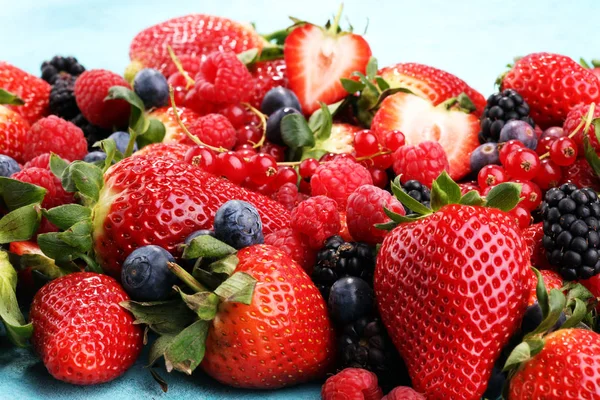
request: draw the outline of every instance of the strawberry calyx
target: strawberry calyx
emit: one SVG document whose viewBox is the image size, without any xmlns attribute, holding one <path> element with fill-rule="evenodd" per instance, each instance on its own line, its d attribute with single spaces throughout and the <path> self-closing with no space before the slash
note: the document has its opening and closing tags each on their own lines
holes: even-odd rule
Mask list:
<svg viewBox="0 0 600 400">
<path fill-rule="evenodd" d="M 21 98 L 14 94 L 3 89 L 0 89 L 0 105 L 24 105 L 25 103 Z"/>
<path fill-rule="evenodd" d="M 600 66 L 600 60 L 596 59 L 593 59 L 588 63 L 584 58 L 580 58 L 580 65 L 585 68 L 588 69 L 599 68 Z"/>
<path fill-rule="evenodd" d="M 467 114 L 476 111 L 476 107 L 469 97 L 463 92 L 458 95 L 447 100 L 439 104 L 437 107 L 445 109 L 449 111 L 452 110 L 456 110 L 461 111 Z"/>
<path fill-rule="evenodd" d="M 31 323 L 27 324 L 23 315 L 20 310 L 17 300 L 16 292 L 17 280 L 17 272 L 9 260 L 9 255 L 6 251 L 0 250 L 0 303 L 3 307 L 0 307 L 0 322 L 4 324 L 9 340 L 15 345 L 21 347 L 26 347 L 28 339 L 32 336 L 33 328 Z"/>
</svg>

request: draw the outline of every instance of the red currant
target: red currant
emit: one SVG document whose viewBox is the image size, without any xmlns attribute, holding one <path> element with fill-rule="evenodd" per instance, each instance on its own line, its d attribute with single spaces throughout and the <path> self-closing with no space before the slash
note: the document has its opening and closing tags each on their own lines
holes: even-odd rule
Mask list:
<svg viewBox="0 0 600 400">
<path fill-rule="evenodd" d="M 217 163 L 218 171 L 232 182 L 236 184 L 241 184 L 248 175 L 246 163 L 241 156 L 231 151 L 219 153 L 217 156 Z"/>
<path fill-rule="evenodd" d="M 300 180 L 299 188 L 301 193 L 303 193 L 310 196 L 311 194 L 311 186 L 309 181 L 304 180 Z"/>
<path fill-rule="evenodd" d="M 297 173 L 293 167 L 285 166 L 280 168 L 274 180 L 271 184 L 272 188 L 276 190 L 280 187 L 287 183 L 297 184 L 298 178 Z"/>
<path fill-rule="evenodd" d="M 554 163 L 560 166 L 567 166 L 571 165 L 576 161 L 578 152 L 577 145 L 574 140 L 568 137 L 562 137 L 555 140 L 550 147 L 550 157 Z"/>
<path fill-rule="evenodd" d="M 379 151 L 379 147 L 378 138 L 369 130 L 361 130 L 355 134 L 354 139 L 354 145 L 357 156 L 361 157 L 373 155 Z"/>
<path fill-rule="evenodd" d="M 265 142 L 265 144 L 261 147 L 260 152 L 261 153 L 268 154 L 272 156 L 277 162 L 283 162 L 285 159 L 285 148 L 269 142 Z"/>
<path fill-rule="evenodd" d="M 274 180 L 278 170 L 277 162 L 271 155 L 259 153 L 252 156 L 248 162 L 248 175 L 253 182 L 259 185 L 264 185 Z"/>
<path fill-rule="evenodd" d="M 180 72 L 176 72 L 170 76 L 167 81 L 174 89 L 174 97 L 176 105 L 182 105 L 185 101 L 185 99 L 187 92 L 186 88 L 187 82 L 184 76 Z"/>
<path fill-rule="evenodd" d="M 238 104 L 231 104 L 219 110 L 219 114 L 224 115 L 231 123 L 235 129 L 244 127 L 247 123 L 249 119 L 247 115 L 249 111 L 245 109 L 242 105 Z"/>
<path fill-rule="evenodd" d="M 245 159 L 248 159 L 257 154 L 256 149 L 254 149 L 252 145 L 248 144 L 245 144 L 241 145 L 237 145 L 234 151 Z"/>
<path fill-rule="evenodd" d="M 502 143 L 498 144 L 499 150 L 499 157 L 501 164 L 505 165 L 505 161 L 508 155 L 519 148 L 524 148 L 525 146 L 523 143 L 517 140 L 509 140 L 509 141 Z"/>
<path fill-rule="evenodd" d="M 515 218 L 516 223 L 518 224 L 521 229 L 525 229 L 530 225 L 531 221 L 531 215 L 529 211 L 525 208 L 521 206 L 517 206 L 508 213 Z"/>
<path fill-rule="evenodd" d="M 350 160 L 356 162 L 356 158 L 352 155 L 347 153 L 335 154 L 337 153 L 327 153 L 321 157 L 319 161 L 322 162 L 328 162 L 345 158 Z"/>
<path fill-rule="evenodd" d="M 391 153 L 389 154 L 384 154 L 374 157 L 371 160 L 373 168 L 374 167 L 385 170 L 386 169 L 390 168 L 393 164 L 394 160 L 393 159 L 393 154 Z"/>
<path fill-rule="evenodd" d="M 496 165 L 486 165 L 479 171 L 478 176 L 478 183 L 479 187 L 484 189 L 488 187 L 496 185 L 508 181 L 508 176 L 503 167 Z"/>
<path fill-rule="evenodd" d="M 388 176 L 385 170 L 378 168 L 373 167 L 368 169 L 371 175 L 373 181 L 373 185 L 383 189 L 387 186 L 388 180 Z"/>
<path fill-rule="evenodd" d="M 405 137 L 403 133 L 397 130 L 392 130 L 385 133 L 385 145 L 389 150 L 394 151 L 400 147 L 405 146 Z"/>
<path fill-rule="evenodd" d="M 518 205 L 519 206 L 531 211 L 535 210 L 542 202 L 542 193 L 539 187 L 534 182 L 528 181 L 514 180 L 515 183 L 521 183 L 521 200 Z"/>
<path fill-rule="evenodd" d="M 562 169 L 557 165 L 549 158 L 544 158 L 546 159 L 541 160 L 540 166 L 540 170 L 537 176 L 533 181 L 543 190 L 547 190 L 553 187 L 557 187 L 562 178 Z"/>
<path fill-rule="evenodd" d="M 309 158 L 302 161 L 299 166 L 299 172 L 300 176 L 304 179 L 310 179 L 320 164 L 319 161 L 313 158 Z"/>
<path fill-rule="evenodd" d="M 236 134 L 237 132 L 237 143 L 241 145 L 246 144 L 255 144 L 259 142 L 263 134 L 262 129 L 255 125 L 246 125 L 241 128 L 237 129 Z"/>
<path fill-rule="evenodd" d="M 548 152 L 550 149 L 551 144 L 556 140 L 556 138 L 550 137 L 542 137 L 538 142 L 536 149 L 537 154 L 541 156 L 542 155 Z"/>
<path fill-rule="evenodd" d="M 203 146 L 192 146 L 187 151 L 185 155 L 184 161 L 193 165 L 199 167 L 203 170 L 210 173 L 215 173 L 217 164 L 217 158 L 213 150 L 207 147 Z"/>
<path fill-rule="evenodd" d="M 507 156 L 504 164 L 506 172 L 514 179 L 531 180 L 536 177 L 540 167 L 540 160 L 538 155 L 534 151 L 527 148 L 520 148 L 512 152 Z"/>
</svg>

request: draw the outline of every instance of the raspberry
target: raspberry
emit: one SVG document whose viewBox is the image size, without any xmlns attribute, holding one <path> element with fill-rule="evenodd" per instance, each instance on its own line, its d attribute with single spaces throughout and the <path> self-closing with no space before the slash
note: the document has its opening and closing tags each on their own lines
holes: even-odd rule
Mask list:
<svg viewBox="0 0 600 400">
<path fill-rule="evenodd" d="M 394 160 L 393 169 L 396 175 L 400 175 L 401 182 L 404 183 L 410 180 L 417 180 L 430 188 L 432 183 L 444 170 L 449 171 L 449 163 L 443 148 L 438 142 L 426 141 L 415 145 L 406 145 L 399 148 L 394 152 L 393 156 Z"/>
<path fill-rule="evenodd" d="M 305 235 L 308 239 L 310 247 L 316 250 L 322 247 L 325 240 L 331 236 L 338 234 L 341 227 L 340 218 L 335 201 L 325 196 L 316 196 L 307 199 L 299 204 L 291 213 L 291 228 L 296 232 Z"/>
<path fill-rule="evenodd" d="M 347 199 L 357 188 L 363 185 L 372 185 L 373 183 L 371 175 L 365 167 L 347 158 L 338 158 L 333 161 L 322 164 L 316 170 L 310 181 L 311 192 L 313 196 L 324 195 L 335 200 L 338 206 L 342 211 L 346 209 Z"/>
<path fill-rule="evenodd" d="M 140 150 L 134 153 L 135 156 L 141 156 L 151 154 L 156 157 L 163 156 L 183 161 L 187 152 L 191 147 L 185 144 L 177 143 L 154 143 L 144 147 Z"/>
<path fill-rule="evenodd" d="M 73 194 L 66 192 L 63 188 L 59 179 L 55 177 L 49 169 L 39 168 L 35 167 L 33 168 L 23 169 L 23 170 L 12 175 L 11 178 L 24 182 L 36 185 L 45 188 L 47 191 L 42 203 L 42 207 L 48 209 L 65 204 L 73 203 L 74 199 Z"/>
<path fill-rule="evenodd" d="M 360 187 L 353 193 L 349 196 L 346 211 L 348 228 L 350 233 L 355 240 L 375 244 L 382 242 L 387 233 L 386 231 L 378 229 L 373 225 L 390 221 L 389 217 L 384 213 L 384 207 L 404 216 L 405 212 L 403 205 L 387 191 L 371 185 L 365 185 Z"/>
<path fill-rule="evenodd" d="M 380 400 L 383 395 L 382 391 L 378 384 L 377 376 L 373 372 L 358 368 L 346 368 L 337 374 L 327 379 L 321 390 L 322 400 Z"/>
<path fill-rule="evenodd" d="M 522 230 L 522 235 L 528 247 L 532 266 L 533 266 L 539 269 L 550 269 L 551 267 L 547 259 L 545 248 L 543 247 L 542 240 L 544 235 L 543 228 L 543 223 L 539 222 L 528 227 Z"/>
<path fill-rule="evenodd" d="M 105 100 L 109 90 L 113 86 L 122 86 L 130 89 L 130 85 L 120 76 L 112 72 L 100 69 L 86 71 L 77 78 L 74 89 L 77 105 L 87 121 L 102 128 L 123 127 L 127 126 L 130 109 L 129 104 L 123 100 Z"/>
<path fill-rule="evenodd" d="M 590 187 L 596 191 L 600 191 L 600 180 L 588 163 L 585 158 L 577 159 L 575 163 L 562 169 L 562 179 L 559 184 L 568 183 L 572 183 L 579 187 Z"/>
<path fill-rule="evenodd" d="M 272 198 L 285 206 L 288 210 L 292 210 L 301 202 L 309 198 L 304 194 L 299 192 L 297 185 L 290 183 L 286 183 L 280 187 L 276 192 L 271 195 Z"/>
<path fill-rule="evenodd" d="M 81 160 L 87 153 L 87 142 L 81 129 L 72 123 L 55 116 L 49 116 L 39 120 L 31 126 L 28 135 L 28 140 L 29 144 L 24 148 L 25 159 L 29 161 L 35 157 L 42 154 L 52 152 L 67 160 Z"/>
<path fill-rule="evenodd" d="M 264 238 L 264 243 L 278 248 L 289 255 L 294 260 L 299 263 L 308 274 L 311 274 L 313 269 L 316 257 L 316 252 L 308 246 L 308 243 L 303 239 L 301 235 L 296 233 L 290 228 L 284 228 L 266 235 Z"/>
<path fill-rule="evenodd" d="M 250 97 L 249 101 L 252 106 L 256 108 L 260 108 L 263 99 L 266 93 L 273 88 L 278 86 L 287 87 L 288 81 L 286 70 L 286 65 L 284 59 L 279 59 L 260 62 L 258 62 L 249 67 L 250 72 L 254 78 L 254 88 Z"/>
<path fill-rule="evenodd" d="M 426 398 L 421 394 L 417 392 L 412 388 L 403 386 L 399 386 L 390 391 L 390 392 L 380 400 L 426 400 Z"/>
<path fill-rule="evenodd" d="M 461 194 L 464 195 L 469 192 L 474 190 L 475 191 L 480 192 L 481 189 L 479 187 L 477 182 L 475 181 L 468 181 L 470 182 L 458 183 L 458 184 L 461 190 Z"/>
<path fill-rule="evenodd" d="M 200 68 L 200 59 L 198 56 L 189 54 L 182 54 L 177 57 L 181 63 L 183 70 L 187 72 L 189 76 L 195 76 L 198 72 Z M 171 62 L 166 68 L 164 74 L 167 78 L 176 73 L 178 73 L 178 69 L 174 62 Z"/>
<path fill-rule="evenodd" d="M 568 114 L 563 125 L 564 136 L 569 136 L 587 115 L 589 111 L 590 104 L 584 104 L 582 103 L 572 108 Z M 590 143 L 597 151 L 600 150 L 600 144 L 596 138 L 594 124 L 591 124 L 587 133 Z M 579 146 L 583 144 L 583 128 L 581 128 L 577 134 L 573 138 Z M 595 104 L 594 113 L 592 119 L 600 117 L 600 104 Z"/>
<path fill-rule="evenodd" d="M 216 147 L 222 147 L 229 150 L 233 149 L 237 141 L 237 135 L 233 126 L 225 116 L 218 114 L 208 114 L 193 121 L 191 125 L 188 127 L 191 133 L 198 137 L 203 143 Z M 193 144 L 190 139 L 185 136 L 184 143 L 189 144 Z"/>
<path fill-rule="evenodd" d="M 237 57 L 233 52 L 216 52 L 209 55 L 202 63 L 199 71 L 195 77 L 195 84 L 196 96 L 203 100 L 213 103 L 219 103 L 232 104 L 247 101 L 253 87 L 254 80 L 246 67 Z"/>
<path fill-rule="evenodd" d="M 23 169 L 34 168 L 40 168 L 49 169 L 50 167 L 50 161 L 51 153 L 44 153 L 35 157 L 24 164 Z"/>
</svg>

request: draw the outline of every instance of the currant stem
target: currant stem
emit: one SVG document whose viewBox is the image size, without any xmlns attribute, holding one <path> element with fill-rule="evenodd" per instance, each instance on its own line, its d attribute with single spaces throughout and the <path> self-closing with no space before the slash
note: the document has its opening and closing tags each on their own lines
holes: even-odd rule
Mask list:
<svg viewBox="0 0 600 400">
<path fill-rule="evenodd" d="M 253 143 L 253 148 L 257 148 L 261 147 L 264 143 L 266 139 L 266 124 L 267 116 L 258 110 L 248 103 L 242 103 L 243 106 L 253 113 L 258 116 L 261 122 L 260 126 L 262 130 L 262 134 L 261 138 L 257 143 Z"/>
<path fill-rule="evenodd" d="M 568 135 L 568 138 L 573 138 L 585 124 L 585 127 L 583 131 L 584 135 L 588 133 L 587 132 L 591 123 L 595 105 L 593 102 L 590 106 L 590 107 L 589 111 L 585 118 L 584 117 L 578 126 L 574 129 L 572 133 Z M 545 153 L 539 157 L 540 160 L 544 159 L 550 156 L 550 152 Z"/>
<path fill-rule="evenodd" d="M 169 270 L 172 272 L 180 279 L 191 289 L 195 292 L 199 292 L 208 291 L 208 289 L 206 288 L 191 275 L 187 271 L 177 264 L 173 262 L 168 262 L 167 265 Z"/>
<path fill-rule="evenodd" d="M 356 161 L 362 161 L 374 158 L 379 156 L 392 154 L 394 152 L 387 150 L 383 150 L 371 155 L 360 157 L 356 158 Z"/>
<path fill-rule="evenodd" d="M 177 69 L 184 77 L 186 80 L 186 90 L 189 90 L 190 87 L 195 85 L 195 82 L 184 69 L 181 63 L 181 62 L 174 52 L 170 45 L 167 45 L 167 49 L 169 54 Z"/>
</svg>

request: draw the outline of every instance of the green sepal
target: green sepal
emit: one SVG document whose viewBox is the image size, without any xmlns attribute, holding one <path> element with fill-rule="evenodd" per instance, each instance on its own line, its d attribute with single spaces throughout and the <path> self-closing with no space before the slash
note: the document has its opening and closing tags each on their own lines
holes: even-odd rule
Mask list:
<svg viewBox="0 0 600 400">
<path fill-rule="evenodd" d="M 323 109 L 319 108 L 311 115 L 308 121 L 308 125 L 311 131 L 315 132 L 319 131 L 324 122 L 327 124 L 326 117 L 323 113 Z M 343 109 L 348 102 L 346 98 L 335 103 L 328 105 L 327 106 L 330 117 L 328 118 L 332 119 L 339 111 L 339 110 Z"/>
<path fill-rule="evenodd" d="M 68 204 L 60 206 L 47 210 L 42 210 L 43 215 L 53 224 L 61 230 L 67 230 L 78 222 L 91 218 L 91 209 L 82 205 L 74 204 Z"/>
<path fill-rule="evenodd" d="M 600 176 L 600 158 L 597 154 L 593 146 L 591 146 L 590 141 L 586 134 L 583 139 L 584 147 L 584 153 L 586 160 L 597 176 Z"/>
<path fill-rule="evenodd" d="M 496 208 L 506 212 L 508 212 L 514 208 L 521 200 L 520 196 L 522 185 L 518 183 L 507 182 L 496 185 L 492 188 L 486 197 L 486 201 L 484 206 L 489 207 Z"/>
<path fill-rule="evenodd" d="M 0 244 L 4 244 L 19 241 L 29 240 L 37 231 L 41 218 L 41 209 L 39 204 L 33 203 L 22 207 L 12 211 L 0 219 Z"/>
<path fill-rule="evenodd" d="M 330 112 L 329 108 L 325 103 L 321 102 L 320 104 L 321 116 L 321 123 L 319 128 L 314 134 L 314 139 L 318 142 L 322 142 L 326 140 L 330 137 L 332 128 L 332 116 Z"/>
<path fill-rule="evenodd" d="M 431 195 L 431 208 L 435 211 L 439 210 L 442 207 L 449 204 L 456 204 L 460 202 L 461 196 L 461 192 L 460 188 L 450 177 L 446 171 L 444 171 L 432 182 Z"/>
<path fill-rule="evenodd" d="M 68 244 L 61 239 L 58 232 L 51 232 L 38 235 L 37 242 L 43 253 L 48 257 L 53 259 L 57 262 L 69 262 L 81 257 L 81 253 L 79 249 Z"/>
<path fill-rule="evenodd" d="M 202 235 L 193 239 L 183 250 L 182 258 L 186 259 L 205 258 L 222 258 L 236 252 L 235 248 L 232 247 L 209 235 Z"/>
<path fill-rule="evenodd" d="M 393 221 L 390 221 L 388 222 L 376 224 L 374 225 L 377 229 L 386 231 L 390 231 L 394 229 L 398 226 L 398 223 L 397 223 Z"/>
<path fill-rule="evenodd" d="M 176 334 L 163 334 L 157 338 L 151 346 L 149 350 L 148 357 L 148 363 L 147 367 L 150 367 L 156 363 L 160 358 L 164 356 L 164 353 L 166 349 L 171 343 L 176 336 Z"/>
<path fill-rule="evenodd" d="M 71 273 L 80 271 L 80 268 L 74 263 L 67 263 L 57 264 L 56 261 L 41 254 L 24 254 L 19 257 L 20 267 L 23 268 L 30 268 L 34 271 L 36 271 L 49 281 Z"/>
<path fill-rule="evenodd" d="M 0 193 L 5 204 L 9 210 L 15 210 L 31 204 L 42 202 L 47 192 L 47 190 L 39 186 L 5 177 L 0 177 Z"/>
<path fill-rule="evenodd" d="M 5 105 L 24 105 L 25 103 L 23 100 L 16 95 L 7 91 L 3 89 L 0 89 L 0 104 Z"/>
<path fill-rule="evenodd" d="M 50 159 L 50 169 L 51 171 L 57 178 L 62 180 L 62 178 L 64 171 L 68 168 L 69 164 L 70 163 L 63 159 L 61 157 L 54 153 L 52 153 Z"/>
<path fill-rule="evenodd" d="M 283 56 L 283 46 L 276 44 L 271 44 L 271 45 L 263 47 L 262 50 L 255 48 L 250 49 L 238 54 L 237 56 L 239 60 L 246 65 L 249 66 L 257 62 L 269 61 L 272 60 L 281 59 Z"/>
<path fill-rule="evenodd" d="M 103 178 L 103 170 L 92 164 L 81 161 L 73 161 L 62 174 L 62 184 L 66 191 L 71 192 L 79 192 L 85 203 L 95 203 L 98 199 L 100 191 L 102 188 L 104 183 Z"/>
<path fill-rule="evenodd" d="M 284 116 L 281 122 L 281 133 L 282 139 L 287 146 L 291 148 L 311 147 L 315 145 L 315 138 L 313 133 L 304 117 L 300 114 L 291 114 Z"/>
<path fill-rule="evenodd" d="M 235 302 L 248 305 L 251 304 L 252 299 L 257 280 L 250 275 L 244 272 L 236 272 L 219 286 L 213 292 L 225 302 Z"/>
<path fill-rule="evenodd" d="M 137 137 L 136 141 L 139 147 L 139 149 L 151 144 L 162 142 L 164 138 L 166 133 L 166 129 L 163 123 L 157 119 L 153 118 L 149 118 L 148 121 L 149 122 L 148 127 L 141 135 Z"/>
<path fill-rule="evenodd" d="M 77 222 L 65 231 L 57 233 L 57 238 L 73 248 L 77 249 L 79 253 L 86 253 L 91 251 L 93 246 L 92 239 L 92 223 L 90 218 Z"/>
<path fill-rule="evenodd" d="M 503 368 L 503 372 L 506 372 L 516 368 L 523 363 L 531 359 L 531 350 L 529 344 L 525 341 L 517 345 L 512 351 L 506 361 Z"/>
<path fill-rule="evenodd" d="M 170 343 L 166 348 L 164 354 L 165 362 L 167 371 L 170 372 L 174 369 L 189 375 L 194 371 L 201 362 L 205 353 L 205 345 L 210 323 L 209 321 L 198 320 L 187 327 L 178 334 Z"/>
<path fill-rule="evenodd" d="M 207 268 L 212 272 L 218 274 L 223 274 L 227 276 L 231 276 L 235 270 L 239 262 L 238 258 L 235 254 L 231 254 L 210 264 Z"/>
<path fill-rule="evenodd" d="M 580 65 L 584 68 L 586 69 L 590 69 L 592 68 L 587 62 L 584 58 L 581 57 L 579 61 Z"/>
<path fill-rule="evenodd" d="M 32 324 L 27 324 L 21 312 L 18 304 L 16 295 L 17 275 L 16 271 L 9 261 L 8 253 L 4 251 L 0 251 L 0 321 L 4 323 L 8 337 L 13 344 L 20 347 L 25 347 L 27 344 L 27 340 L 32 336 Z"/>
<path fill-rule="evenodd" d="M 478 191 L 474 190 L 471 190 L 461 197 L 459 204 L 463 205 L 476 206 L 482 206 L 485 202 Z"/>
<path fill-rule="evenodd" d="M 549 307 L 547 316 L 543 320 L 537 328 L 532 332 L 525 336 L 526 340 L 539 334 L 543 334 L 556 324 L 560 317 L 560 315 L 565 307 L 566 303 L 566 298 L 560 290 L 556 289 L 552 289 L 549 293 L 548 298 L 548 303 Z"/>
<path fill-rule="evenodd" d="M 378 62 L 376 58 L 377 57 L 371 56 L 368 61 L 366 68 L 366 75 L 367 79 L 372 80 L 370 81 L 374 80 L 377 74 L 378 70 Z"/>
<path fill-rule="evenodd" d="M 531 268 L 536 276 L 537 280 L 536 289 L 536 294 L 537 300 L 542 312 L 542 319 L 545 319 L 548 315 L 550 307 L 549 304 L 548 292 L 543 279 L 540 272 L 536 268 L 532 267 Z"/>
<path fill-rule="evenodd" d="M 399 214 L 392 211 L 386 207 L 384 205 L 384 212 L 393 222 L 398 223 L 402 223 L 413 222 L 421 218 L 419 217 L 412 217 Z"/>
<path fill-rule="evenodd" d="M 123 159 L 123 154 L 117 150 L 116 143 L 113 139 L 105 139 L 95 143 L 94 146 L 101 148 L 105 152 L 107 156 L 104 161 L 104 165 L 102 169 L 104 173 L 109 169 L 113 162 L 117 162 Z"/>
<path fill-rule="evenodd" d="M 211 272 L 201 267 L 201 259 L 198 259 L 192 271 L 192 277 L 199 282 L 209 290 L 213 290 L 217 288 L 228 276 Z"/>
<path fill-rule="evenodd" d="M 382 90 L 374 104 L 368 109 L 372 111 L 376 111 L 381 105 L 384 100 L 388 97 L 392 95 L 400 92 L 410 94 L 415 94 L 411 90 L 403 87 L 389 87 L 389 83 L 388 85 L 386 81 L 387 89 Z M 379 78 L 382 80 L 384 78 Z"/>
<path fill-rule="evenodd" d="M 215 318 L 220 300 L 216 294 L 209 292 L 198 292 L 191 295 L 185 293 L 177 286 L 175 286 L 175 290 L 179 293 L 185 304 L 197 315 L 199 319 L 209 321 Z"/>
<path fill-rule="evenodd" d="M 341 78 L 340 81 L 345 91 L 352 95 L 365 89 L 365 84 L 359 81 L 351 79 L 345 78 Z"/>
<path fill-rule="evenodd" d="M 472 113 L 470 112 L 476 111 L 476 107 L 469 97 L 463 92 L 457 96 L 449 99 L 438 105 L 437 107 L 444 108 L 447 110 L 456 109 L 463 112 L 468 113 Z"/>
<path fill-rule="evenodd" d="M 259 54 L 259 49 L 257 48 L 252 48 L 237 54 L 237 57 L 243 64 L 248 65 L 254 63 Z"/>
<path fill-rule="evenodd" d="M 161 335 L 176 335 L 184 329 L 196 319 L 196 314 L 189 309 L 181 299 L 164 301 L 150 302 L 124 301 L 119 304 L 132 313 L 135 318 L 135 324 L 145 324 L 153 331 Z"/>
<path fill-rule="evenodd" d="M 400 202 L 411 210 L 415 213 L 419 215 L 427 215 L 432 213 L 434 211 L 432 209 L 428 208 L 402 190 L 402 189 L 397 179 L 391 182 L 391 190 L 394 195 Z"/>
<path fill-rule="evenodd" d="M 375 79 L 376 82 L 378 87 L 379 87 L 382 92 L 382 93 L 391 88 L 389 84 L 385 79 L 380 76 L 376 76 Z"/>
<path fill-rule="evenodd" d="M 129 127 L 134 130 L 137 134 L 141 134 L 147 130 L 149 123 L 148 119 L 145 117 L 144 113 L 145 107 L 143 102 L 139 96 L 132 90 L 122 86 L 114 86 L 109 89 L 107 96 L 104 101 L 118 99 L 124 100 L 131 105 L 131 108 L 129 120 Z"/>
<path fill-rule="evenodd" d="M 576 327 L 579 323 L 583 321 L 588 313 L 588 308 L 585 302 L 577 298 L 573 299 L 574 307 L 569 318 L 562 324 L 560 328 L 563 329 L 572 328 Z"/>
</svg>

